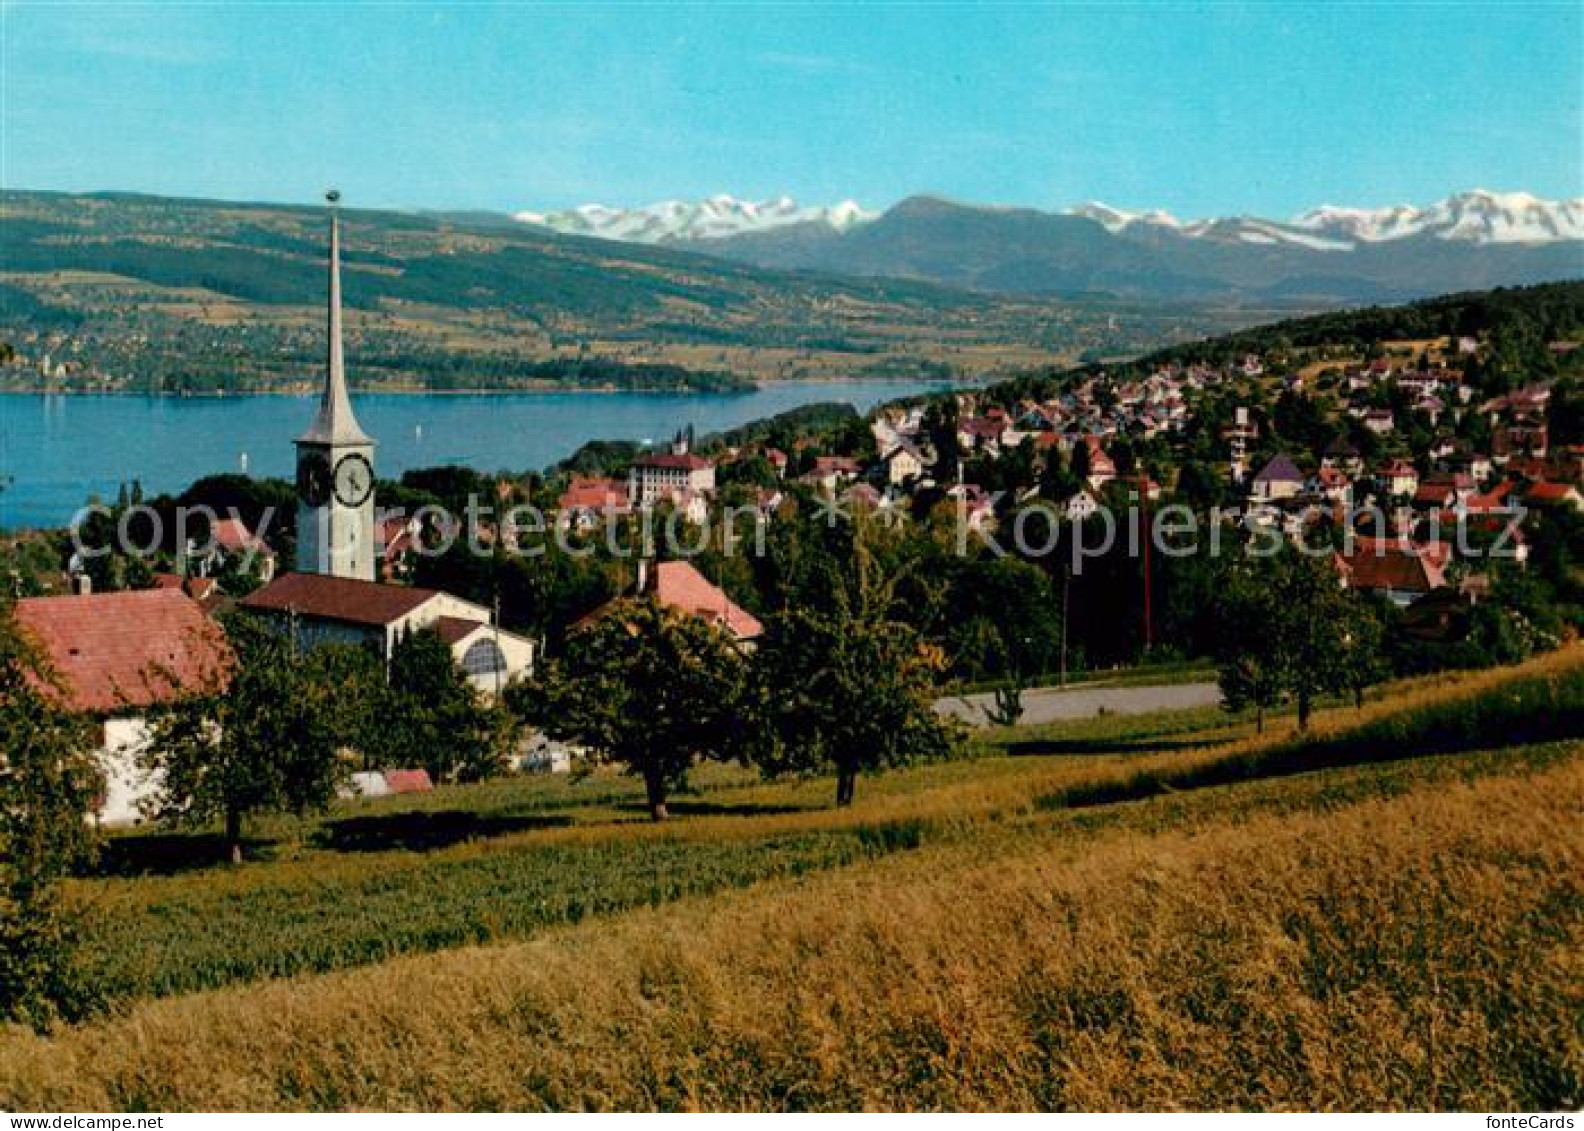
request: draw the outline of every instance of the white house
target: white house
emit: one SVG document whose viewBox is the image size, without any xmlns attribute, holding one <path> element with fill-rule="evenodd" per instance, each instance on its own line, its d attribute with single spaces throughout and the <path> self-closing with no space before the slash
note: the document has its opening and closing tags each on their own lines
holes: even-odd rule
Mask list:
<svg viewBox="0 0 1584 1131">
<path fill-rule="evenodd" d="M 906 439 L 899 439 L 891 449 L 881 458 L 886 470 L 887 482 L 894 486 L 900 486 L 921 476 L 925 468 L 925 464 L 921 451 Z"/>
<path fill-rule="evenodd" d="M 163 589 L 21 599 L 16 603 L 15 616 L 25 635 L 35 642 L 59 679 L 59 688 L 45 690 L 71 709 L 90 717 L 98 733 L 96 756 L 105 777 L 105 790 L 95 806 L 95 815 L 104 824 L 132 824 L 141 819 L 140 805 L 158 786 L 140 767 L 140 756 L 149 738 L 148 710 L 188 690 L 199 690 L 225 681 L 230 654 L 221 631 L 193 599 L 179 589 Z"/>
</svg>

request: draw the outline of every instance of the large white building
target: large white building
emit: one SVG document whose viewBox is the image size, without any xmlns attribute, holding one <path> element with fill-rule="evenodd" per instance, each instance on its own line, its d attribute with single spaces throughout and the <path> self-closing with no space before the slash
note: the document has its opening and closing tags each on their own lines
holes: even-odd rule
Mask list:
<svg viewBox="0 0 1584 1131">
<path fill-rule="evenodd" d="M 531 672 L 534 659 L 534 642 L 495 626 L 490 610 L 443 591 L 303 573 L 288 573 L 240 602 L 241 607 L 269 619 L 280 631 L 292 633 L 304 648 L 330 642 L 365 645 L 388 661 L 402 634 L 421 629 L 435 629 L 475 686 L 486 693 L 497 693 L 515 678 Z"/>
<path fill-rule="evenodd" d="M 647 507 L 663 501 L 681 503 L 694 498 L 702 498 L 715 490 L 715 465 L 708 459 L 685 450 L 641 455 L 632 466 L 629 479 L 629 500 L 634 507 Z"/>
</svg>

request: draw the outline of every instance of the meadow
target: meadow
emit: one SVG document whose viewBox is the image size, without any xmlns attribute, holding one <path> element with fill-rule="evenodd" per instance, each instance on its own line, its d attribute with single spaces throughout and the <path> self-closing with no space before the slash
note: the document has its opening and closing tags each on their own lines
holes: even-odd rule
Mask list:
<svg viewBox="0 0 1584 1131">
<path fill-rule="evenodd" d="M 1362 708 L 1330 706 L 1301 737 L 1281 718 L 1256 735 L 1250 722 L 1207 710 L 983 732 L 971 758 L 864 779 L 852 809 L 832 810 L 826 779 L 765 783 L 740 769 L 703 772 L 667 827 L 644 822 L 638 787 L 621 778 L 515 780 L 341 807 L 321 819 L 268 825 L 242 868 L 193 865 L 194 843 L 154 832 L 122 837 L 72 893 L 93 910 L 95 963 L 117 1002 L 108 1017 L 49 1035 L 0 1032 L 0 1105 L 9 1108 L 401 1107 L 406 1108 L 1260 1107 L 1552 1109 L 1584 1103 L 1584 900 L 1579 819 L 1584 809 L 1584 649 L 1576 647 L 1510 670 L 1425 679 L 1389 687 Z"/>
</svg>

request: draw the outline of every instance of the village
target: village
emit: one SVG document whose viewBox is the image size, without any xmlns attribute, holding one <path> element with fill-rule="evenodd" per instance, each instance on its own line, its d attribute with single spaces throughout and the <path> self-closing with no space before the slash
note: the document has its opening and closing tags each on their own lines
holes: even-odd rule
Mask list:
<svg viewBox="0 0 1584 1131">
<path fill-rule="evenodd" d="M 1082 373 L 888 406 L 845 428 L 793 432 L 780 442 L 677 439 L 605 474 L 560 473 L 527 484 L 481 478 L 506 516 L 514 503 L 546 502 L 534 524 L 572 558 L 599 557 L 608 582 L 554 634 L 502 618 L 498 589 L 457 594 L 432 581 L 434 560 L 455 562 L 465 548 L 490 556 L 522 544 L 521 519 L 464 523 L 442 507 L 376 509 L 372 440 L 357 425 L 341 359 L 338 278 L 333 250 L 330 304 L 331 357 L 318 418 L 300 439 L 294 566 L 235 510 L 129 581 L 73 554 L 59 585 L 70 595 L 22 597 L 14 612 L 58 674 L 65 703 L 99 720 L 108 781 L 95 813 L 107 825 L 144 821 L 153 784 L 140 758 L 150 739 L 146 715 L 227 666 L 228 646 L 213 617 L 239 610 L 304 650 L 332 642 L 367 650 L 388 670 L 404 636 L 432 632 L 481 705 L 533 681 L 536 660 L 625 600 L 650 600 L 705 624 L 748 653 L 764 631 L 755 594 L 728 590 L 718 554 L 732 550 L 732 520 L 748 515 L 751 528 L 837 520 L 956 528 L 960 552 L 983 558 L 1008 553 L 998 543 L 1031 509 L 1075 531 L 1104 517 L 1127 528 L 1172 507 L 1230 532 L 1233 547 L 1266 539 L 1323 546 L 1337 586 L 1395 611 L 1397 631 L 1433 640 L 1455 634 L 1492 588 L 1492 567 L 1523 571 L 1536 519 L 1584 510 L 1584 443 L 1551 440 L 1553 381 L 1532 381 L 1491 396 L 1468 373 L 1489 345 L 1470 335 L 1377 347 L 1372 358 L 1326 362 L 1246 353 L 1221 363 L 1165 363 L 1139 374 Z M 340 784 L 341 793 L 371 795 L 434 788 L 435 778 L 418 767 L 365 765 Z M 589 750 L 530 729 L 500 766 L 566 771 Z M 704 559 L 672 544 L 628 555 L 635 528 L 652 534 L 657 514 L 675 530 L 703 530 Z M 1141 585 L 1124 586 L 1111 618 L 1132 622 L 1153 591 L 1146 565 Z M 1049 653 L 1001 664 L 1001 676 L 1025 685 L 1055 666 Z M 1020 545 L 1013 556 L 1067 577 L 1082 561 L 1049 564 Z M 1549 342 L 1549 355 L 1572 363 L 1576 342 Z M 1030 640 L 1004 613 L 993 631 Z M 125 591 L 96 591 L 94 575 L 118 578 Z M 1068 669 L 1066 610 L 1061 610 L 1062 672 Z M 1057 591 L 1048 585 L 1031 599 L 1050 606 Z"/>
</svg>

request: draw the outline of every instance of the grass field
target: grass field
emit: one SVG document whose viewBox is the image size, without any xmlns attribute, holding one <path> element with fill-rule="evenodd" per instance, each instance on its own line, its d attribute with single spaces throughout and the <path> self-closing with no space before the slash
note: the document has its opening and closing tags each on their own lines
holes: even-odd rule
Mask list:
<svg viewBox="0 0 1584 1131">
<path fill-rule="evenodd" d="M 48 1036 L 0 1033 L 0 1107 L 56 1109 L 231 1107 L 1350 1107 L 1548 1109 L 1584 1103 L 1584 899 L 1579 822 L 1584 809 L 1584 648 L 1509 670 L 1399 684 L 1361 710 L 1331 707 L 1301 739 L 1282 718 L 1256 736 L 1247 722 L 1198 711 L 986 733 L 978 757 L 866 779 L 852 810 L 830 809 L 828 780 L 763 783 L 739 770 L 705 772 L 665 828 L 644 823 L 638 788 L 621 779 L 512 781 L 348 806 L 312 823 L 270 826 L 243 868 L 179 866 L 193 845 L 143 833 L 116 842 L 100 876 L 77 881 L 73 892 L 94 908 L 96 962 L 119 1001 L 110 1017 Z"/>
</svg>

